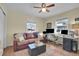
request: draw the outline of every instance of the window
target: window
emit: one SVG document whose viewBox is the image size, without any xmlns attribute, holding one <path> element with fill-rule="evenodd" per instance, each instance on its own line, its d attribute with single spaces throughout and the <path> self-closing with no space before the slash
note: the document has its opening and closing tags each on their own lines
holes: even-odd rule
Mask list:
<svg viewBox="0 0 79 59">
<path fill-rule="evenodd" d="M 26 22 L 26 27 L 28 31 L 36 31 L 36 24 L 31 22 L 27 23 Z"/>
</svg>

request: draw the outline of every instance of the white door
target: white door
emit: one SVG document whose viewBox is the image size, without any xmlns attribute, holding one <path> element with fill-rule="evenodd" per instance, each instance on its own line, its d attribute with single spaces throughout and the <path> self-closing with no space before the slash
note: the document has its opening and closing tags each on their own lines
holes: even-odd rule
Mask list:
<svg viewBox="0 0 79 59">
<path fill-rule="evenodd" d="M 5 16 L 1 9 L 0 10 L 0 38 L 1 44 L 1 48 L 6 48 L 7 44 L 6 43 L 6 27 Z"/>
<path fill-rule="evenodd" d="M 1 9 L 0 10 L 0 52 L 3 51 L 3 46 L 4 34 L 4 15 Z M 1 56 L 1 52 L 0 54 Z"/>
</svg>

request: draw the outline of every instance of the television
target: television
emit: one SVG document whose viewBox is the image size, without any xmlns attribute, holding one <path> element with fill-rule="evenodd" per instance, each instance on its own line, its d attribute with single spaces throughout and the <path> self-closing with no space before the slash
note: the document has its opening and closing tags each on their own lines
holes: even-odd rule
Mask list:
<svg viewBox="0 0 79 59">
<path fill-rule="evenodd" d="M 46 31 L 43 31 L 43 34 L 46 34 Z"/>
<path fill-rule="evenodd" d="M 61 30 L 61 34 L 65 34 L 68 35 L 68 30 Z"/>
<path fill-rule="evenodd" d="M 46 33 L 54 33 L 54 29 L 46 29 Z"/>
</svg>

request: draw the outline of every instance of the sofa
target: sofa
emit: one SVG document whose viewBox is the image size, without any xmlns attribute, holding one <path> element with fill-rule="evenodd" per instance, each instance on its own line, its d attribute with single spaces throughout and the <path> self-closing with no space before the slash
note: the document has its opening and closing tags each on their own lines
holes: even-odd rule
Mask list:
<svg viewBox="0 0 79 59">
<path fill-rule="evenodd" d="M 27 48 L 29 43 L 31 43 L 35 42 L 35 39 L 36 41 L 38 37 L 38 33 L 36 32 L 32 33 L 14 33 L 13 36 L 14 39 L 13 42 L 14 51 L 16 51 Z"/>
</svg>

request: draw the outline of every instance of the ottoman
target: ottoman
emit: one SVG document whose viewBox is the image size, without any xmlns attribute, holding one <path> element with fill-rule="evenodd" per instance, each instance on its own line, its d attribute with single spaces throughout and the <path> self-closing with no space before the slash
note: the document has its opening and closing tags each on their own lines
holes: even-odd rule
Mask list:
<svg viewBox="0 0 79 59">
<path fill-rule="evenodd" d="M 35 43 L 30 44 L 28 45 L 32 45 L 32 49 L 31 46 L 28 46 L 28 49 L 29 55 L 34 56 L 40 55 L 42 53 L 46 51 L 46 45 L 44 43 L 40 43 L 37 47 L 35 44 Z"/>
</svg>

